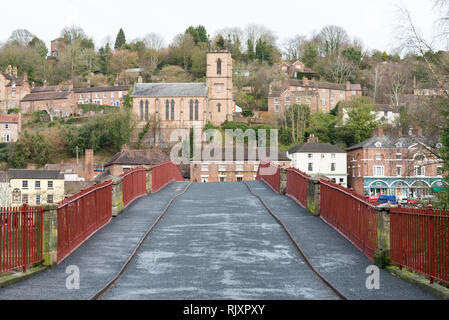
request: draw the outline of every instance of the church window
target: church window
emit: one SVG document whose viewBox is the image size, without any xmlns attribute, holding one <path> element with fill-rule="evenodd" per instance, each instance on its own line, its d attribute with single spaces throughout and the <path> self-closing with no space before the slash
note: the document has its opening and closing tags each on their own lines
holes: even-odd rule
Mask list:
<svg viewBox="0 0 449 320">
<path fill-rule="evenodd" d="M 174 100 L 171 100 L 171 120 L 174 120 L 175 108 L 175 104 Z"/>
<path fill-rule="evenodd" d="M 140 102 L 140 119 L 141 121 L 144 119 L 143 116 L 144 118 L 143 113 L 143 107 L 144 103 L 142 99 Z"/>
<path fill-rule="evenodd" d="M 221 112 L 221 105 L 219 102 L 217 106 L 218 112 Z"/>
<path fill-rule="evenodd" d="M 198 121 L 198 115 L 199 103 L 197 99 L 195 102 L 195 120 Z"/>
<path fill-rule="evenodd" d="M 149 102 L 147 99 L 145 102 L 145 120 L 148 121 L 149 117 Z"/>
<path fill-rule="evenodd" d="M 170 106 L 169 100 L 166 100 L 166 120 L 169 120 Z"/>
<path fill-rule="evenodd" d="M 222 63 L 221 59 L 218 59 L 217 62 L 217 74 L 220 75 L 221 75 L 222 71 L 221 68 L 222 70 Z"/>
<path fill-rule="evenodd" d="M 190 119 L 192 122 L 193 118 L 193 100 L 190 100 Z"/>
</svg>

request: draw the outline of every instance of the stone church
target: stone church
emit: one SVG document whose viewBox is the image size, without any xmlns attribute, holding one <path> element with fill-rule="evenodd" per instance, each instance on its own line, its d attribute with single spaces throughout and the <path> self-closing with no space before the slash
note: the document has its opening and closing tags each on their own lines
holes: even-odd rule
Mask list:
<svg viewBox="0 0 449 320">
<path fill-rule="evenodd" d="M 150 122 L 150 128 L 144 143 L 166 144 L 169 140 L 171 132 L 175 129 L 203 128 L 208 121 L 215 125 L 219 125 L 227 120 L 232 122 L 233 108 L 232 56 L 229 50 L 215 50 L 209 49 L 207 55 L 206 83 L 140 83 L 135 83 L 133 91 L 133 113 L 137 116 L 138 122 L 137 131 L 141 132 L 147 123 Z"/>
</svg>

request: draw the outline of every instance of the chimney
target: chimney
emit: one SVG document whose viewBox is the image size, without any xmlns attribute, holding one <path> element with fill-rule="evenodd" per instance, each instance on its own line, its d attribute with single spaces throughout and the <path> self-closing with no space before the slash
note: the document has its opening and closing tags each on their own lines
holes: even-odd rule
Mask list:
<svg viewBox="0 0 449 320">
<path fill-rule="evenodd" d="M 84 175 L 85 181 L 91 181 L 94 177 L 93 158 L 93 156 L 94 154 L 92 149 L 86 149 L 85 152 L 85 158 L 84 171 Z"/>
<path fill-rule="evenodd" d="M 23 81 L 26 82 L 28 82 L 28 76 L 26 72 L 23 77 Z"/>
<path fill-rule="evenodd" d="M 32 85 L 33 90 L 35 87 L 35 82 L 33 80 Z"/>
<path fill-rule="evenodd" d="M 126 144 L 125 143 L 122 147 L 121 151 L 124 152 L 125 151 L 129 151 L 130 149 L 128 145 Z"/>
<path fill-rule="evenodd" d="M 27 166 L 27 170 L 35 170 L 37 169 L 37 165 L 32 163 L 28 163 Z"/>
<path fill-rule="evenodd" d="M 346 83 L 346 91 L 350 91 L 351 89 L 351 84 L 348 80 Z"/>
<path fill-rule="evenodd" d="M 373 136 L 382 137 L 384 136 L 383 128 L 381 127 L 374 129 L 373 132 Z"/>
<path fill-rule="evenodd" d="M 142 83 L 143 82 L 143 78 L 144 77 L 140 76 L 138 78 L 138 83 Z"/>
<path fill-rule="evenodd" d="M 13 66 L 13 71 L 12 72 L 14 77 L 17 77 L 18 73 L 18 70 L 16 66 L 14 68 Z"/>
<path fill-rule="evenodd" d="M 12 74 L 12 69 L 11 65 L 9 65 L 6 70 L 5 72 L 9 75 L 11 76 Z"/>
<path fill-rule="evenodd" d="M 317 137 L 313 134 L 311 134 L 308 139 L 307 142 L 308 143 L 319 143 L 319 138 Z"/>
<path fill-rule="evenodd" d="M 48 81 L 44 80 L 43 85 L 44 89 L 45 88 L 47 87 L 47 82 Z"/>
</svg>

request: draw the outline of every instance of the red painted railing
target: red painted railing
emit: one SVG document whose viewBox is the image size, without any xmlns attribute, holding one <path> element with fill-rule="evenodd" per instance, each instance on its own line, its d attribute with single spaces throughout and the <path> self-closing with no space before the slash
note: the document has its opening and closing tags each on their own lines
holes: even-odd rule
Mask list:
<svg viewBox="0 0 449 320">
<path fill-rule="evenodd" d="M 147 194 L 146 185 L 146 168 L 135 168 L 124 173 L 119 177 L 123 178 L 122 185 L 122 190 L 124 205 L 126 207 L 132 202 L 138 198 Z"/>
<path fill-rule="evenodd" d="M 432 283 L 434 279 L 447 283 L 449 283 L 449 211 L 445 210 L 422 209 L 403 208 L 399 207 L 390 209 L 390 236 L 391 248 L 390 257 L 392 262 L 398 264 L 401 268 L 406 267 L 430 277 Z"/>
<path fill-rule="evenodd" d="M 256 178 L 256 180 L 262 180 L 268 184 L 272 189 L 278 193 L 280 192 L 280 179 L 281 181 L 280 172 L 280 166 L 272 164 L 271 162 L 260 162 Z"/>
<path fill-rule="evenodd" d="M 0 273 L 6 272 L 20 268 L 25 272 L 27 267 L 35 263 L 41 262 L 43 259 L 42 249 L 43 249 L 42 239 L 43 235 L 43 214 L 42 207 L 29 207 L 25 205 L 21 207 L 9 208 L 0 208 Z"/>
<path fill-rule="evenodd" d="M 168 184 L 174 181 L 184 181 L 183 176 L 178 166 L 172 162 L 168 161 L 157 165 L 152 166 L 153 170 L 152 171 L 152 186 L 153 192 L 157 192 L 163 188 Z"/>
<path fill-rule="evenodd" d="M 306 174 L 295 168 L 289 168 L 287 171 L 287 180 L 286 195 L 292 197 L 296 201 L 303 207 L 307 206 L 308 181 L 310 176 Z"/>
<path fill-rule="evenodd" d="M 365 201 L 363 197 L 346 188 L 324 180 L 320 180 L 320 206 L 321 218 L 337 230 L 357 247 L 369 258 L 373 261 L 377 246 L 378 214 L 377 208 Z"/>
<path fill-rule="evenodd" d="M 107 181 L 101 184 L 93 186 L 79 193 L 60 202 L 58 209 L 58 264 L 75 250 L 97 231 L 109 223 L 112 217 L 112 181 Z"/>
</svg>

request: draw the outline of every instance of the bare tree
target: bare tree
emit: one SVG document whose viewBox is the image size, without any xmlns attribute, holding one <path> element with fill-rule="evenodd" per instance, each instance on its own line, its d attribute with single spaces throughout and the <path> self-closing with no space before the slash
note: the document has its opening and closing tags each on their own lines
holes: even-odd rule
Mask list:
<svg viewBox="0 0 449 320">
<path fill-rule="evenodd" d="M 164 47 L 165 43 L 165 42 L 164 38 L 160 35 L 156 33 L 150 33 L 146 35 L 145 35 L 143 39 L 143 41 L 148 49 L 159 50 L 160 50 Z"/>
<path fill-rule="evenodd" d="M 306 41 L 306 37 L 301 35 L 297 35 L 293 37 L 285 40 L 284 39 L 283 46 L 283 54 L 285 59 L 289 61 L 294 61 L 302 58 L 303 53 L 304 45 Z"/>
<path fill-rule="evenodd" d="M 332 55 L 339 55 L 344 46 L 348 44 L 350 40 L 348 35 L 346 31 L 342 27 L 330 25 L 323 28 L 318 35 L 319 43 L 318 49 L 321 56 L 326 57 Z"/>
<path fill-rule="evenodd" d="M 355 65 L 344 57 L 342 56 L 331 56 L 326 70 L 327 78 L 331 81 L 342 84 L 350 80 L 354 75 L 356 71 Z"/>
<path fill-rule="evenodd" d="M 13 31 L 8 41 L 10 43 L 14 42 L 24 46 L 28 45 L 28 44 L 35 36 L 29 31 L 25 29 L 18 29 Z"/>
</svg>

